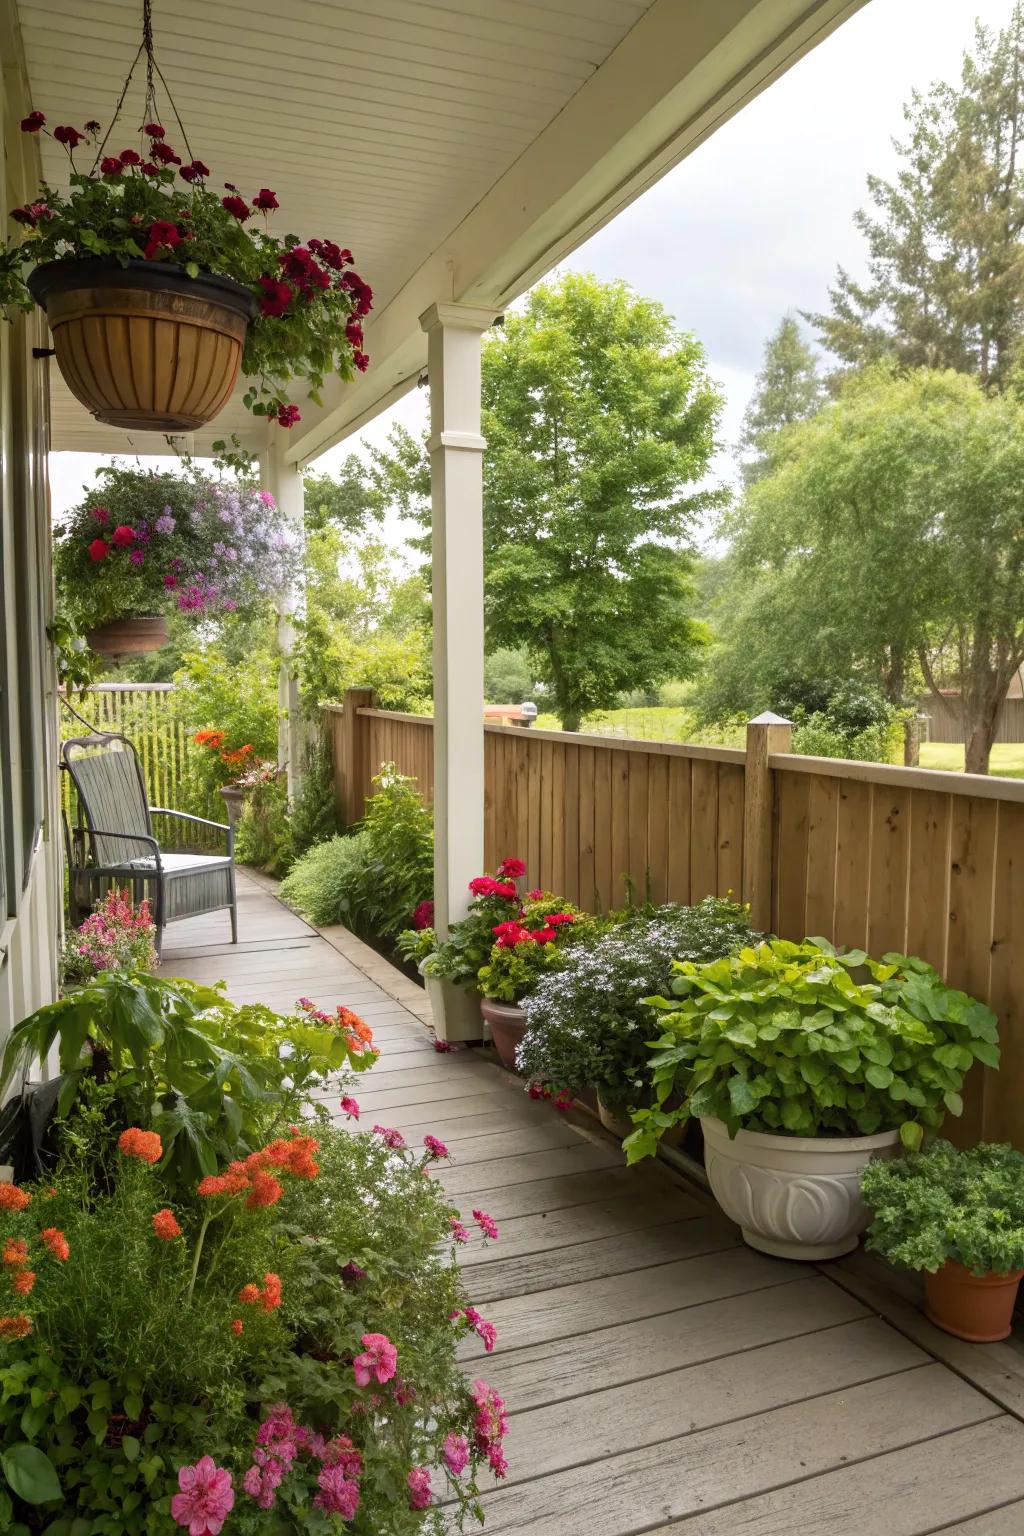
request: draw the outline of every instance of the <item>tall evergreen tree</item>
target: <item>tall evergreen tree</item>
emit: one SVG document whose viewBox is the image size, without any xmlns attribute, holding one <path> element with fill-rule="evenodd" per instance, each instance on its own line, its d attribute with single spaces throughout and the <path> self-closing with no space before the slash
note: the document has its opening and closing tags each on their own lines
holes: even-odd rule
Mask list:
<svg viewBox="0 0 1024 1536">
<path fill-rule="evenodd" d="M 1005 390 L 1021 357 L 1024 326 L 1024 158 L 1024 5 L 1018 0 L 1006 27 L 997 33 L 977 25 L 974 52 L 965 55 L 959 86 L 940 82 L 925 93 L 915 92 L 904 110 L 908 137 L 894 143 L 902 161 L 894 182 L 869 175 L 868 187 L 874 211 L 861 210 L 854 216 L 869 245 L 868 279 L 859 284 L 841 267 L 831 294 L 831 313 L 808 315 L 830 351 L 853 368 L 887 356 L 908 367 L 950 368 L 976 376 L 986 389 Z"/>
<path fill-rule="evenodd" d="M 769 467 L 772 443 L 781 429 L 814 414 L 823 401 L 823 384 L 819 374 L 816 354 L 804 338 L 797 320 L 791 315 L 785 315 L 765 344 L 761 369 L 756 379 L 754 392 L 745 413 L 739 447 L 744 481 L 748 486 L 761 477 Z"/>
</svg>

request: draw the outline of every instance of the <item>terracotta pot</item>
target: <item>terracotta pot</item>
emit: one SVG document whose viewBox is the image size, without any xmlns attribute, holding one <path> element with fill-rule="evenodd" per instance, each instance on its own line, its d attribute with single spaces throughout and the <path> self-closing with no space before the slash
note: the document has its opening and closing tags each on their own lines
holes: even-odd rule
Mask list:
<svg viewBox="0 0 1024 1536">
<path fill-rule="evenodd" d="M 101 656 L 116 661 L 122 658 L 152 652 L 167 643 L 169 637 L 168 622 L 166 616 L 143 616 L 133 615 L 117 620 L 89 631 L 87 638 L 91 649 Z"/>
<path fill-rule="evenodd" d="M 1020 1270 L 1004 1275 L 986 1274 L 978 1277 L 960 1263 L 950 1260 L 937 1273 L 924 1273 L 925 1312 L 929 1320 L 951 1335 L 973 1342 L 993 1342 L 1008 1338 L 1012 1329 L 1012 1317 L 1019 1282 L 1024 1272 Z"/>
<path fill-rule="evenodd" d="M 606 1105 L 599 1092 L 597 1098 L 597 1109 L 600 1122 L 604 1128 L 621 1141 L 635 1129 L 628 1111 L 619 1112 Z"/>
<path fill-rule="evenodd" d="M 46 311 L 59 369 L 72 393 L 100 421 L 120 428 L 172 432 L 191 431 L 213 420 L 225 405 L 237 380 L 248 327 L 258 308 L 254 294 L 229 279 L 204 274 L 192 280 L 179 265 L 131 260 L 126 267 L 104 259 L 72 259 L 42 264 L 31 273 L 27 283 L 38 304 Z"/>
<path fill-rule="evenodd" d="M 515 1052 L 525 1033 L 527 1025 L 526 1015 L 522 1009 L 515 1005 L 506 1004 L 492 999 L 480 998 L 480 1012 L 490 1027 L 492 1041 L 502 1065 L 512 1072 L 516 1072 Z"/>
<path fill-rule="evenodd" d="M 743 1238 L 752 1247 L 774 1256 L 810 1261 L 834 1258 L 853 1251 L 870 1218 L 860 1192 L 860 1174 L 872 1157 L 892 1158 L 898 1150 L 899 1131 L 849 1138 L 784 1136 L 741 1130 L 731 1140 L 726 1125 L 715 1117 L 700 1117 L 705 1143 L 705 1166 L 713 1194 L 727 1216 L 741 1227 Z"/>
</svg>

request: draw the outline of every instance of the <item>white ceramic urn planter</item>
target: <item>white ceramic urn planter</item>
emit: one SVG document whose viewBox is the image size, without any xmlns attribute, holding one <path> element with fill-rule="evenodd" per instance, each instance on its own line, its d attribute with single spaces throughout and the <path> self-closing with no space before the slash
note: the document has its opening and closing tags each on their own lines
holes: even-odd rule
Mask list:
<svg viewBox="0 0 1024 1536">
<path fill-rule="evenodd" d="M 836 1258 L 853 1250 L 870 1219 L 859 1188 L 860 1173 L 872 1158 L 894 1156 L 899 1146 L 899 1131 L 852 1138 L 808 1138 L 773 1135 L 742 1130 L 731 1140 L 725 1123 L 709 1116 L 700 1120 L 705 1140 L 705 1166 L 713 1194 L 727 1216 L 739 1225 L 747 1244 L 773 1256 L 810 1261 Z"/>
</svg>

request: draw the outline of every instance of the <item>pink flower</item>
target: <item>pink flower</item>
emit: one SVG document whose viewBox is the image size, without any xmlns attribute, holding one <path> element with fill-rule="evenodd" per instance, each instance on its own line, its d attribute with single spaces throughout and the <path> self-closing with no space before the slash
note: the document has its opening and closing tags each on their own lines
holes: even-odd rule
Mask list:
<svg viewBox="0 0 1024 1536">
<path fill-rule="evenodd" d="M 503 860 L 497 871 L 498 876 L 503 879 L 516 879 L 523 876 L 526 871 L 526 865 L 521 859 L 510 857 Z"/>
<path fill-rule="evenodd" d="M 453 1217 L 449 1219 L 454 1242 L 461 1244 L 468 1242 L 469 1238 L 468 1230 L 461 1220 Z"/>
<path fill-rule="evenodd" d="M 465 1469 L 469 1461 L 469 1445 L 466 1436 L 450 1432 L 446 1437 L 443 1450 L 443 1458 L 449 1470 L 453 1476 L 458 1477 Z"/>
<path fill-rule="evenodd" d="M 346 1118 L 359 1120 L 360 1111 L 358 1103 L 355 1099 L 349 1096 L 346 1096 L 341 1099 L 340 1104 L 341 1109 L 345 1112 Z"/>
<path fill-rule="evenodd" d="M 172 590 L 178 586 L 178 578 L 172 574 L 164 575 L 163 584 L 166 589 Z"/>
<path fill-rule="evenodd" d="M 176 1522 L 187 1529 L 190 1536 L 218 1536 L 235 1500 L 230 1472 L 217 1467 L 210 1456 L 204 1456 L 193 1466 L 183 1466 L 178 1473 L 179 1492 L 171 1499 L 171 1514 Z"/>
<path fill-rule="evenodd" d="M 482 1210 L 474 1209 L 471 1214 L 480 1228 L 483 1235 L 486 1239 L 497 1240 L 499 1235 L 499 1230 L 493 1218 Z"/>
<path fill-rule="evenodd" d="M 424 1146 L 429 1157 L 434 1160 L 448 1159 L 450 1155 L 449 1150 L 445 1144 L 433 1135 L 427 1134 L 423 1139 Z"/>
<path fill-rule="evenodd" d="M 361 1341 L 365 1352 L 354 1359 L 353 1366 L 356 1381 L 359 1386 L 366 1387 L 373 1378 L 381 1385 L 392 1379 L 396 1373 L 397 1363 L 397 1350 L 386 1335 L 375 1333 L 363 1334 Z"/>
<path fill-rule="evenodd" d="M 409 1508 L 415 1511 L 425 1509 L 429 1505 L 431 1497 L 431 1486 L 429 1469 L 423 1467 L 418 1467 L 410 1470 L 407 1476 L 407 1485 L 409 1492 Z"/>
<path fill-rule="evenodd" d="M 375 1124 L 372 1128 L 374 1134 L 379 1134 L 387 1146 L 394 1150 L 402 1149 L 406 1145 L 404 1137 L 398 1130 L 383 1127 Z"/>
<path fill-rule="evenodd" d="M 301 418 L 298 407 L 293 404 L 285 404 L 277 408 L 276 419 L 279 425 L 284 428 L 290 428 L 298 422 Z"/>
<path fill-rule="evenodd" d="M 542 899 L 545 893 L 541 888 L 536 888 L 527 893 L 527 899 L 532 901 Z"/>
<path fill-rule="evenodd" d="M 90 509 L 90 515 L 97 523 L 106 524 L 109 522 L 110 514 L 107 508 L 100 506 Z"/>
<path fill-rule="evenodd" d="M 129 557 L 130 563 L 138 566 L 143 564 L 145 559 L 144 552 L 140 549 L 133 549 L 130 553 Z"/>
<path fill-rule="evenodd" d="M 338 1514 L 345 1520 L 351 1521 L 357 1513 L 360 1497 L 359 1487 L 357 1483 L 346 1478 L 343 1468 L 339 1466 L 329 1466 L 322 1469 L 317 1480 L 317 1484 L 319 1491 L 314 1500 L 315 1506 L 327 1513 Z"/>
</svg>

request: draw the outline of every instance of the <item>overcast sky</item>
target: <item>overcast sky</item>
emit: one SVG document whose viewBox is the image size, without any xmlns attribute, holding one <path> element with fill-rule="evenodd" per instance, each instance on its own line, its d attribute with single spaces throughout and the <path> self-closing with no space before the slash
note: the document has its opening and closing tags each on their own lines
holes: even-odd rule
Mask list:
<svg viewBox="0 0 1024 1536">
<path fill-rule="evenodd" d="M 915 87 L 923 89 L 936 79 L 958 79 L 962 52 L 971 44 L 975 17 L 994 29 L 1008 21 L 1013 0 L 869 0 L 868 4 L 632 206 L 578 250 L 559 270 L 591 271 L 601 278 L 626 278 L 640 292 L 661 301 L 682 327 L 695 331 L 707 349 L 712 375 L 724 387 L 727 403 L 721 436 L 734 443 L 767 337 L 787 310 L 824 308 L 837 263 L 862 272 L 865 252 L 851 216 L 864 203 L 867 172 L 890 176 L 896 165 L 891 139 L 902 132 L 902 106 Z M 426 422 L 426 391 L 416 390 L 360 434 L 323 457 L 316 467 L 325 471 L 363 440 L 380 441 L 395 419 L 418 431 Z M 54 506 L 58 510 L 74 503 L 99 456 L 54 455 Z M 731 458 L 724 452 L 715 468 L 720 476 L 731 476 Z"/>
</svg>

